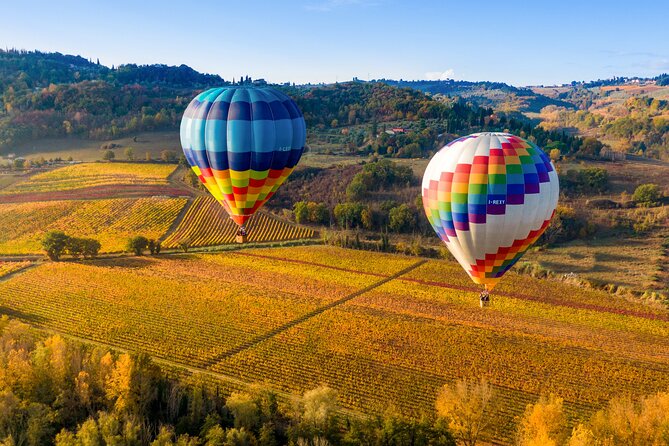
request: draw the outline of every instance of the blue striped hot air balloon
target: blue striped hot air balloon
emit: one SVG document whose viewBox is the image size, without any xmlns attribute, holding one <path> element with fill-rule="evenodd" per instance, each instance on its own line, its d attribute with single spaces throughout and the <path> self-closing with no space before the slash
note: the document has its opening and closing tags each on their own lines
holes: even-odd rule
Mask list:
<svg viewBox="0 0 669 446">
<path fill-rule="evenodd" d="M 242 228 L 251 215 L 267 201 L 290 174 L 298 162 L 304 150 L 306 138 L 306 125 L 302 114 L 293 100 L 274 88 L 242 85 L 210 89 L 200 94 L 192 100 L 183 115 L 180 134 L 182 147 L 187 161 L 209 191 L 221 204 L 236 223 Z"/>
</svg>

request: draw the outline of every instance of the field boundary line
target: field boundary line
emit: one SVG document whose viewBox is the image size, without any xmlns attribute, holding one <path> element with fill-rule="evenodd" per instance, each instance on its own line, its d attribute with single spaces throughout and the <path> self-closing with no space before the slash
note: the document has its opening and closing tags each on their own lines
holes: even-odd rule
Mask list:
<svg viewBox="0 0 669 446">
<path fill-rule="evenodd" d="M 267 332 L 257 336 L 237 346 L 230 349 L 211 359 L 206 363 L 207 367 L 211 367 L 219 362 L 253 347 L 282 333 L 290 329 L 295 326 L 315 317 L 333 308 L 343 304 L 355 298 L 402 276 L 427 262 L 427 259 L 423 259 L 395 273 L 369 285 L 361 289 L 313 310 L 303 315 L 298 318 L 281 325 Z"/>
</svg>

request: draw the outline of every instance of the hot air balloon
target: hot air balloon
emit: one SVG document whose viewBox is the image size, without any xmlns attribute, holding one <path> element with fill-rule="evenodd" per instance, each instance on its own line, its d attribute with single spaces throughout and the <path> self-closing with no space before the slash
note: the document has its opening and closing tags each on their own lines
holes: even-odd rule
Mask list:
<svg viewBox="0 0 669 446">
<path fill-rule="evenodd" d="M 424 210 L 433 228 L 449 250 L 475 283 L 484 285 L 481 302 L 482 306 L 489 301 L 488 293 L 547 228 L 556 208 L 559 194 L 558 175 L 548 156 L 536 145 L 522 138 L 506 133 L 477 133 L 457 139 L 440 149 L 430 161 L 423 176 L 422 191 Z"/>
<path fill-rule="evenodd" d="M 245 223 L 275 192 L 290 174 L 298 162 L 304 150 L 306 138 L 306 125 L 302 114 L 293 100 L 274 88 L 249 85 L 240 85 L 209 89 L 201 93 L 191 101 L 184 113 L 181 123 L 180 136 L 184 155 L 197 176 L 239 227 L 238 241 L 245 241 L 246 234 Z"/>
</svg>

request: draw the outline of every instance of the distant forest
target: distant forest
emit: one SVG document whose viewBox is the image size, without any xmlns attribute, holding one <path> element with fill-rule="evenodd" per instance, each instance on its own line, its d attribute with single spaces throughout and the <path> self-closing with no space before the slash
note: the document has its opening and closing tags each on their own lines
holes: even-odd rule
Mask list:
<svg viewBox="0 0 669 446">
<path fill-rule="evenodd" d="M 200 73 L 187 66 L 145 65 L 123 65 L 110 68 L 82 57 L 61 54 L 10 50 L 0 51 L 0 153 L 9 153 L 16 144 L 38 138 L 74 136 L 106 140 L 144 131 L 178 128 L 182 112 L 195 94 L 209 87 L 232 84 L 219 76 Z M 581 145 L 581 140 L 558 132 L 546 132 L 518 114 L 508 116 L 460 98 L 439 98 L 426 95 L 413 85 L 399 84 L 395 81 L 379 82 L 353 82 L 314 86 L 277 85 L 296 100 L 311 131 L 358 125 L 370 125 L 370 134 L 350 143 L 352 150 L 373 151 L 384 155 L 417 157 L 429 155 L 435 148 L 439 134 L 459 135 L 484 130 L 507 130 L 533 137 L 539 145 L 558 142 L 562 153 L 576 153 Z M 369 144 L 379 132 L 378 123 L 399 121 L 421 122 L 413 132 L 392 138 L 384 137 L 380 143 Z M 521 95 L 527 91 L 495 83 L 495 88 L 508 88 Z M 435 123 L 435 128 L 426 129 L 425 121 Z M 243 82 L 252 82 L 247 76 Z"/>
</svg>

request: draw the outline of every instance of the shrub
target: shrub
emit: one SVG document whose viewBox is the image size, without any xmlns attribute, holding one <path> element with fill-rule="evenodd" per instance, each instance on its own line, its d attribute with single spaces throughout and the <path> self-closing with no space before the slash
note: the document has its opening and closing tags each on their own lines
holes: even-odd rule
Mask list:
<svg viewBox="0 0 669 446">
<path fill-rule="evenodd" d="M 102 159 L 106 161 L 110 161 L 114 159 L 115 158 L 115 154 L 114 151 L 110 150 L 107 150 L 103 153 L 102 158 Z"/>
<path fill-rule="evenodd" d="M 661 189 L 655 184 L 642 184 L 636 188 L 633 197 L 634 201 L 638 204 L 645 207 L 650 207 L 659 205 L 663 196 Z"/>
</svg>

